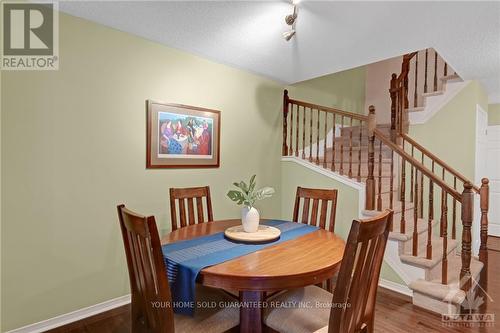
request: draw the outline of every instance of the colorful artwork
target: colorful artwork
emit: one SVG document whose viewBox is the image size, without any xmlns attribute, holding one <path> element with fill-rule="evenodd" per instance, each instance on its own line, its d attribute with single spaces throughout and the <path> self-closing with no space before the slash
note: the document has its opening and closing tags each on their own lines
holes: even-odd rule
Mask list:
<svg viewBox="0 0 500 333">
<path fill-rule="evenodd" d="M 212 158 L 213 126 L 213 119 L 195 116 L 191 116 L 165 112 L 159 112 L 158 117 L 158 138 L 159 146 L 158 157 L 181 158 Z"/>
<path fill-rule="evenodd" d="M 217 168 L 220 164 L 220 111 L 192 106 L 147 100 L 147 130 L 146 153 L 146 168 Z"/>
</svg>

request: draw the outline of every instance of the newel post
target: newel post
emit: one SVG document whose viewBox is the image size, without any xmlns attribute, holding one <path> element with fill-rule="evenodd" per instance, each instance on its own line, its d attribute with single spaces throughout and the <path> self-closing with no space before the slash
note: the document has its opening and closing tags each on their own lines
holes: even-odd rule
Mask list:
<svg viewBox="0 0 500 333">
<path fill-rule="evenodd" d="M 489 182 L 488 178 L 483 178 L 482 183 L 479 194 L 480 194 L 480 207 L 481 211 L 480 230 L 480 241 L 479 260 L 484 264 L 483 268 L 481 272 L 481 277 L 480 281 L 483 286 L 488 285 L 486 284 L 488 261 L 488 249 L 487 245 L 488 233 L 488 222 L 489 200 Z"/>
<path fill-rule="evenodd" d="M 374 131 L 376 127 L 376 121 L 375 108 L 372 104 L 369 108 L 368 121 L 367 127 L 368 125 L 368 176 L 366 182 L 366 189 L 365 206 L 366 210 L 375 210 L 375 190 L 374 167 L 374 159 L 375 149 L 374 145 L 375 137 Z"/>
<path fill-rule="evenodd" d="M 468 291 L 472 286 L 470 266 L 471 260 L 471 243 L 472 239 L 471 234 L 471 229 L 473 218 L 473 199 L 472 184 L 468 182 L 464 184 L 464 190 L 462 194 L 462 209 L 461 213 L 462 225 L 462 248 L 461 257 L 462 265 L 460 275 L 460 288 L 465 291 Z"/>
<path fill-rule="evenodd" d="M 288 90 L 284 89 L 283 102 L 283 135 L 282 152 L 282 156 L 288 156 L 287 134 L 287 118 L 288 114 L 289 104 Z"/>
<path fill-rule="evenodd" d="M 397 83 L 397 74 L 393 73 L 391 78 L 390 85 L 390 89 L 389 89 L 391 101 L 391 134 L 390 132 L 392 142 L 396 143 L 397 133 L 397 94 L 398 90 Z"/>
</svg>

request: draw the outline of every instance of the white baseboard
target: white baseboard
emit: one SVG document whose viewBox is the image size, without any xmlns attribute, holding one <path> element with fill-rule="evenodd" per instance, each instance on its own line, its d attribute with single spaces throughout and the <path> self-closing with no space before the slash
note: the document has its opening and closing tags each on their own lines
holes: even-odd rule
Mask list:
<svg viewBox="0 0 500 333">
<path fill-rule="evenodd" d="M 98 314 L 130 303 L 130 294 L 123 296 L 100 303 L 52 318 L 36 323 L 32 324 L 6 332 L 7 333 L 37 333 L 42 332 L 72 323 L 73 322 L 93 316 Z"/>
<path fill-rule="evenodd" d="M 383 287 L 383 288 L 391 290 L 398 293 L 403 294 L 410 297 L 413 297 L 413 291 L 405 285 L 402 285 L 398 283 L 391 281 L 383 279 L 379 279 L 379 286 Z"/>
</svg>

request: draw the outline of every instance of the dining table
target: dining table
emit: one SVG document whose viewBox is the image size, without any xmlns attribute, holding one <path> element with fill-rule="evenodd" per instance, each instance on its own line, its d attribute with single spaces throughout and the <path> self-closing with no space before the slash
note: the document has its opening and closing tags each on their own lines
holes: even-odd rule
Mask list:
<svg viewBox="0 0 500 333">
<path fill-rule="evenodd" d="M 240 327 L 240 332 L 260 333 L 263 329 L 263 310 L 266 293 L 292 289 L 320 283 L 334 276 L 339 269 L 345 246 L 344 240 L 338 235 L 332 232 L 319 228 L 317 230 L 293 239 L 278 243 L 218 264 L 203 268 L 199 273 L 197 282 L 205 286 L 227 290 L 237 291 L 239 295 Z M 183 227 L 164 235 L 161 240 L 162 245 L 192 239 L 217 233 L 224 232 L 227 228 L 241 224 L 241 220 L 232 219 L 201 223 Z"/>
</svg>

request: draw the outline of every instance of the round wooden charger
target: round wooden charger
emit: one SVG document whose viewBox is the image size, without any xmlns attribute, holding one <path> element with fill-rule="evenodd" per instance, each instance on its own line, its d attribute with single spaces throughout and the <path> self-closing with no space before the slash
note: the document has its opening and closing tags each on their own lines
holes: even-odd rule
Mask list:
<svg viewBox="0 0 500 333">
<path fill-rule="evenodd" d="M 249 243 L 256 243 L 272 241 L 277 239 L 280 237 L 281 231 L 275 227 L 263 225 L 259 225 L 258 230 L 252 233 L 245 232 L 242 225 L 238 225 L 225 229 L 225 236 L 230 239 L 235 241 Z"/>
</svg>

